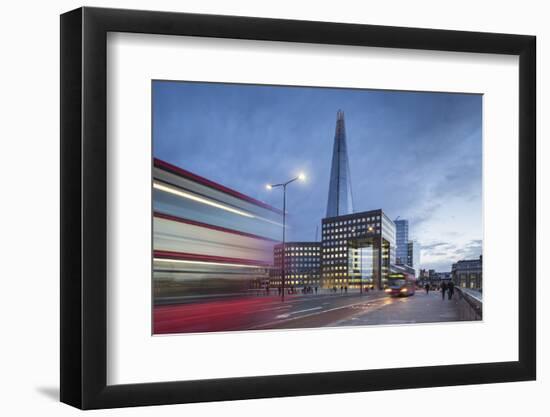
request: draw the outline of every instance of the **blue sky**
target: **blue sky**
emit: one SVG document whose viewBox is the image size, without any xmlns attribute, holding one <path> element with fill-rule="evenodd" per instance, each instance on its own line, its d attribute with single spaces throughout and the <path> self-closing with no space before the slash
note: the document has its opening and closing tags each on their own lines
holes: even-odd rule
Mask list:
<svg viewBox="0 0 550 417">
<path fill-rule="evenodd" d="M 410 238 L 417 239 L 422 248 L 421 266 L 448 272 L 453 261 L 477 256 L 481 253 L 482 225 L 482 95 L 247 85 L 154 81 L 153 86 L 153 139 L 155 156 L 280 208 L 282 201 L 280 190 L 267 191 L 264 184 L 285 181 L 303 170 L 309 179 L 304 183 L 291 184 L 287 193 L 287 206 L 289 214 L 289 240 L 313 240 L 318 226 L 326 211 L 331 156 L 337 110 L 343 109 L 345 117 L 355 212 L 381 208 L 392 218 L 401 217 L 409 220 Z"/>
</svg>

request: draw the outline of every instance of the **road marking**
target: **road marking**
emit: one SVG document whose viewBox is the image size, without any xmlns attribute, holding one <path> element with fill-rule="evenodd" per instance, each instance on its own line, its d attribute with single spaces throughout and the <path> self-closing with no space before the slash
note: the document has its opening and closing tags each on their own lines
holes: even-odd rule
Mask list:
<svg viewBox="0 0 550 417">
<path fill-rule="evenodd" d="M 292 307 L 289 305 L 284 305 L 286 306 L 282 306 L 266 308 L 254 311 L 255 313 L 258 312 L 271 311 L 285 309 Z"/>
<path fill-rule="evenodd" d="M 314 312 L 314 313 L 307 314 L 303 316 L 297 317 L 279 317 L 287 320 L 276 321 L 265 323 L 250 327 L 249 330 L 258 329 L 264 329 L 269 330 L 271 326 L 283 324 L 291 321 L 310 317 L 346 308 L 359 304 L 365 303 L 366 300 L 359 302 L 345 305 L 326 310 Z M 388 298 L 387 296 L 383 296 L 381 297 L 372 299 L 371 301 L 376 301 Z M 316 326 L 319 327 L 328 327 L 326 326 Z"/>
<path fill-rule="evenodd" d="M 396 302 L 393 298 L 382 297 L 371 300 L 374 301 L 366 305 L 370 308 L 366 308 L 364 304 L 363 305 L 359 304 L 352 305 L 352 310 L 359 310 L 350 317 L 333 322 L 331 326 L 348 326 L 352 324 L 345 324 L 350 322 L 352 320 L 360 320 L 363 322 L 369 322 L 368 314 L 372 313 L 381 309 Z"/>
<path fill-rule="evenodd" d="M 322 307 L 313 307 L 315 308 L 306 309 L 288 313 L 286 314 L 282 314 L 275 317 L 277 318 L 287 318 L 291 316 L 292 315 L 305 312 L 317 310 L 322 309 Z"/>
</svg>

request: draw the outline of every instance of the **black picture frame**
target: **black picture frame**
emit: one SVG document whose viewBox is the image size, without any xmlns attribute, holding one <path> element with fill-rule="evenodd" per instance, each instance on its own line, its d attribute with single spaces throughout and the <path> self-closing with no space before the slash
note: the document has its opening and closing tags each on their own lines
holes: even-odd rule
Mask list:
<svg viewBox="0 0 550 417">
<path fill-rule="evenodd" d="M 273 19 L 96 8 L 85 7 L 61 15 L 61 205 L 61 401 L 82 409 L 90 409 L 290 396 L 534 380 L 536 376 L 536 188 L 536 38 L 531 36 Z M 507 362 L 298 374 L 107 386 L 107 304 L 107 180 L 106 42 L 108 32 L 121 32 L 312 43 L 515 55 L 519 56 L 519 273 L 519 361 Z"/>
</svg>

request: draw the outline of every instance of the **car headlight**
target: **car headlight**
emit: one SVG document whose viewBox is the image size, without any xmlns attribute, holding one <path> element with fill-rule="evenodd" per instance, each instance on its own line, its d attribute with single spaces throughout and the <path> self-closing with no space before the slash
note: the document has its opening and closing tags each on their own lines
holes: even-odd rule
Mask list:
<svg viewBox="0 0 550 417">
<path fill-rule="evenodd" d="M 404 288 L 399 291 L 402 293 L 406 293 L 408 291 L 407 288 Z"/>
</svg>

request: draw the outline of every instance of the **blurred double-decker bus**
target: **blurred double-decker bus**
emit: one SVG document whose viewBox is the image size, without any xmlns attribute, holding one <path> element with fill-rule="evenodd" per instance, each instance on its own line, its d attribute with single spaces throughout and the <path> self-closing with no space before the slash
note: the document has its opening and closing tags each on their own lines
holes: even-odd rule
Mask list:
<svg viewBox="0 0 550 417">
<path fill-rule="evenodd" d="M 215 182 L 155 158 L 153 169 L 153 279 L 154 301 L 155 305 L 190 302 L 201 300 L 256 295 L 269 289 L 269 273 L 273 260 L 273 248 L 281 234 L 282 212 L 262 202 Z"/>
</svg>

